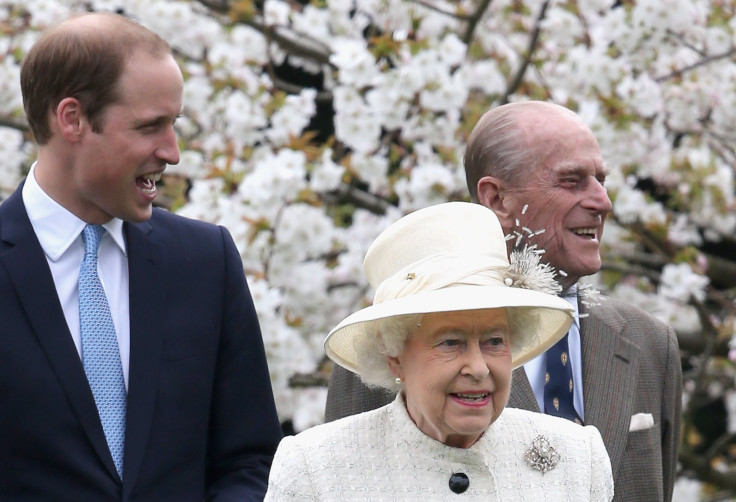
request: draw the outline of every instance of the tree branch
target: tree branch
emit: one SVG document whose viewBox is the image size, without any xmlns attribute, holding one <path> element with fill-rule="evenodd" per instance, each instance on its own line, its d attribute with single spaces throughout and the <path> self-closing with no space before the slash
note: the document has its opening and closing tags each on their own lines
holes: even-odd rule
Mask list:
<svg viewBox="0 0 736 502">
<path fill-rule="evenodd" d="M 699 455 L 688 448 L 681 448 L 679 454 L 679 460 L 685 469 L 691 471 L 696 475 L 698 480 L 706 482 L 723 489 L 730 490 L 736 493 L 736 473 L 732 472 L 721 472 L 713 469 L 709 459 Z"/>
<path fill-rule="evenodd" d="M 525 57 L 515 76 L 501 100 L 500 104 L 506 104 L 510 95 L 514 93 L 518 88 L 523 80 L 523 78 L 527 68 L 531 63 L 532 57 L 535 51 L 541 31 L 541 22 L 544 20 L 549 3 L 549 0 L 545 0 L 542 5 L 529 41 L 529 43 Z"/>
<path fill-rule="evenodd" d="M 466 21 L 470 19 L 470 16 L 464 15 L 459 14 L 447 11 L 436 6 L 426 1 L 422 0 L 413 0 L 413 2 L 424 7 L 428 9 L 447 16 L 458 19 L 462 21 Z"/>
<path fill-rule="evenodd" d="M 240 20 L 241 23 L 251 27 L 263 34 L 270 40 L 275 42 L 288 53 L 312 60 L 318 63 L 332 66 L 329 60 L 331 53 L 330 49 L 323 43 L 303 33 L 297 33 L 284 26 L 267 26 L 258 15 L 252 19 Z M 197 0 L 203 5 L 222 16 L 220 20 L 223 24 L 232 24 L 231 20 L 223 19 L 228 14 L 230 6 L 228 0 Z"/>
<path fill-rule="evenodd" d="M 475 30 L 483 15 L 489 6 L 492 0 L 482 0 L 479 4 L 477 9 L 469 16 L 467 18 L 468 23 L 465 32 L 462 37 L 463 42 L 469 45 L 473 37 Z"/>
<path fill-rule="evenodd" d="M 660 83 L 673 78 L 681 76 L 686 73 L 700 67 L 722 59 L 728 58 L 732 56 L 736 55 L 736 47 L 724 53 L 717 55 L 706 57 L 697 62 L 674 71 L 672 73 L 662 76 L 654 78 L 654 82 Z"/>
<path fill-rule="evenodd" d="M 391 206 L 389 202 L 381 198 L 342 182 L 339 187 L 333 192 L 335 197 L 343 201 L 351 203 L 358 207 L 365 209 L 373 213 L 382 215 L 386 213 Z"/>
<path fill-rule="evenodd" d="M 6 127 L 18 130 L 24 133 L 30 132 L 30 128 L 26 122 L 11 118 L 7 117 L 0 117 L 0 127 Z"/>
</svg>

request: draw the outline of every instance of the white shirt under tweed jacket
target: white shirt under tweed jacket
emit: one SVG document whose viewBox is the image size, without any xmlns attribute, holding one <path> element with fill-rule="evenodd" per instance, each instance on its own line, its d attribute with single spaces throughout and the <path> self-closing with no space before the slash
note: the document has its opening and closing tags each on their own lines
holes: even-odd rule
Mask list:
<svg viewBox="0 0 736 502">
<path fill-rule="evenodd" d="M 378 409 L 312 428 L 295 436 L 285 437 L 279 445 L 270 473 L 266 502 L 309 501 L 438 501 L 443 500 L 540 502 L 545 501 L 610 501 L 613 496 L 613 483 L 609 459 L 598 430 L 591 426 L 582 427 L 566 420 L 508 407 L 477 443 L 468 449 L 450 447 L 428 437 L 418 429 L 408 415 L 402 397 L 398 398 L 390 404 Z M 524 455 L 538 435 L 544 435 L 561 456 L 558 465 L 546 474 L 534 469 L 524 460 Z M 470 480 L 468 490 L 458 496 L 449 489 L 450 475 L 456 472 L 464 472 Z"/>
</svg>

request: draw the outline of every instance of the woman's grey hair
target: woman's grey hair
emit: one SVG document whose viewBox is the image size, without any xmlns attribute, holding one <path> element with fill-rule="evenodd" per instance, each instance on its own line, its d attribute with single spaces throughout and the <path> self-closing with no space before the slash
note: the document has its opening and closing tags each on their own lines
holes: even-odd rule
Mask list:
<svg viewBox="0 0 736 502">
<path fill-rule="evenodd" d="M 370 387 L 379 387 L 391 391 L 397 391 L 402 387 L 395 382 L 395 376 L 391 373 L 386 357 L 398 357 L 403 350 L 408 336 L 421 324 L 422 314 L 410 314 L 408 315 L 394 316 L 376 321 L 371 331 L 354 340 L 358 366 L 360 370 L 359 375 L 363 383 Z"/>
<path fill-rule="evenodd" d="M 523 179 L 537 167 L 537 161 L 534 152 L 525 142 L 525 130 L 519 125 L 521 114 L 527 111 L 543 111 L 554 105 L 545 102 L 531 101 L 508 104 L 489 110 L 480 118 L 469 137 L 464 157 L 466 180 L 472 202 L 478 202 L 477 191 L 478 180 L 486 176 L 492 176 L 508 182 L 511 186 L 518 186 Z"/>
<path fill-rule="evenodd" d="M 410 314 L 386 318 L 376 321 L 371 331 L 366 332 L 364 336 L 358 337 L 354 340 L 355 348 L 361 381 L 366 385 L 373 388 L 382 388 L 386 390 L 395 392 L 401 389 L 401 385 L 397 384 L 387 362 L 387 357 L 398 357 L 404 349 L 407 338 L 421 325 L 423 314 Z M 540 342 L 531 338 L 540 334 L 539 325 L 540 321 L 537 308 L 533 307 L 515 307 L 506 309 L 508 323 L 511 329 L 510 346 L 512 354 L 517 353 L 522 347 Z"/>
</svg>

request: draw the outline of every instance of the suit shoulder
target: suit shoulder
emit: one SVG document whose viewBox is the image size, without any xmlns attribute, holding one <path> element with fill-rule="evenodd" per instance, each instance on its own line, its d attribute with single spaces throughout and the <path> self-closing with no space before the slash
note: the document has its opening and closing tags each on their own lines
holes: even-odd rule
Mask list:
<svg viewBox="0 0 736 502">
<path fill-rule="evenodd" d="M 229 235 L 226 228 L 207 222 L 193 219 L 178 215 L 155 207 L 151 217 L 147 222 L 137 223 L 129 223 L 130 228 L 145 235 L 149 235 L 153 240 L 163 243 L 169 248 L 186 247 L 217 250 L 222 249 L 223 233 Z"/>
<path fill-rule="evenodd" d="M 154 208 L 151 219 L 149 221 L 152 227 L 156 228 L 163 227 L 181 228 L 189 231 L 216 232 L 218 228 L 217 225 L 207 222 L 190 218 L 173 213 L 164 209 Z"/>
<path fill-rule="evenodd" d="M 601 304 L 589 307 L 586 311 L 590 321 L 581 319 L 581 329 L 588 331 L 595 336 L 595 331 L 601 326 L 606 326 L 619 336 L 631 342 L 648 354 L 648 361 L 658 360 L 663 363 L 676 360 L 673 356 L 677 353 L 679 345 L 674 329 L 664 322 L 656 318 L 652 315 L 629 303 L 615 298 L 606 298 Z M 587 328 L 582 328 L 584 322 Z"/>
<path fill-rule="evenodd" d="M 551 443 L 587 452 L 591 446 L 596 450 L 603 447 L 602 439 L 597 428 L 591 425 L 583 426 L 569 420 L 536 412 L 514 408 L 505 408 L 498 421 L 503 435 L 513 438 L 515 444 L 528 446 L 535 438 L 542 436 Z"/>
<path fill-rule="evenodd" d="M 515 427 L 518 425 L 528 427 L 539 433 L 555 432 L 564 435 L 579 435 L 584 427 L 572 421 L 546 414 L 515 408 L 506 407 L 503 411 L 501 417 L 504 417 L 505 424 L 511 424 Z"/>
<path fill-rule="evenodd" d="M 590 316 L 617 322 L 629 325 L 636 325 L 639 330 L 646 329 L 657 332 L 666 332 L 671 330 L 668 324 L 636 306 L 623 300 L 611 297 L 607 297 L 598 305 L 589 307 L 586 311 Z"/>
</svg>

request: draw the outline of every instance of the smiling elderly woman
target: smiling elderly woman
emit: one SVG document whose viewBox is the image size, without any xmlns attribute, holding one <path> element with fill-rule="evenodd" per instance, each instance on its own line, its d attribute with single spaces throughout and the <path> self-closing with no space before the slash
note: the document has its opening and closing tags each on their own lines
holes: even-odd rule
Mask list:
<svg viewBox="0 0 736 502">
<path fill-rule="evenodd" d="M 368 281 L 377 291 L 372 305 L 349 316 L 330 332 L 324 346 L 330 359 L 356 373 L 367 384 L 400 391 L 394 402 L 380 409 L 321 425 L 281 441 L 271 471 L 266 501 L 398 501 L 461 500 L 610 501 L 614 494 L 609 460 L 597 428 L 584 427 L 567 420 L 515 409 L 504 409 L 509 396 L 512 370 L 544 351 L 566 334 L 572 320 L 568 302 L 540 290 L 555 291 L 550 272 L 542 264 L 521 272 L 509 267 L 504 236 L 494 212 L 477 204 L 451 202 L 416 211 L 389 226 L 370 246 L 364 263 Z"/>
</svg>

